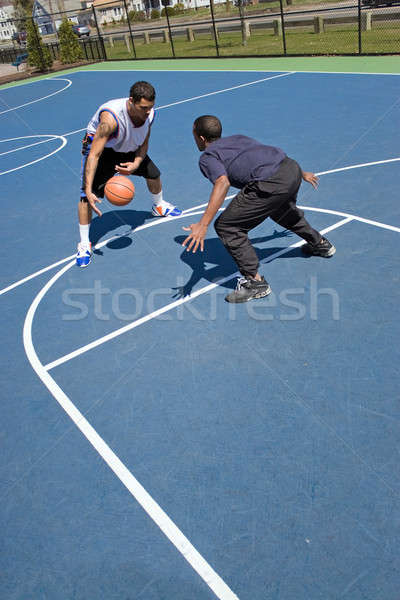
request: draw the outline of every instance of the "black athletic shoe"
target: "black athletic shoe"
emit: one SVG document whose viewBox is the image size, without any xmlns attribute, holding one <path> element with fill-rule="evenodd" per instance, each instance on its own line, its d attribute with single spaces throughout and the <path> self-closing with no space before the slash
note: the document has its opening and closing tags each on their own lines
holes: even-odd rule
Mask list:
<svg viewBox="0 0 400 600">
<path fill-rule="evenodd" d="M 317 256 L 328 258 L 334 255 L 336 251 L 336 249 L 326 238 L 322 237 L 320 242 L 317 244 L 311 245 L 313 244 L 306 244 L 301 247 L 303 252 L 308 255 Z"/>
<path fill-rule="evenodd" d="M 249 279 L 245 277 L 240 277 L 238 280 L 236 289 L 225 297 L 225 301 L 232 303 L 242 303 L 251 300 L 267 296 L 271 293 L 271 289 L 268 283 L 263 276 L 260 281 L 253 279 Z"/>
</svg>

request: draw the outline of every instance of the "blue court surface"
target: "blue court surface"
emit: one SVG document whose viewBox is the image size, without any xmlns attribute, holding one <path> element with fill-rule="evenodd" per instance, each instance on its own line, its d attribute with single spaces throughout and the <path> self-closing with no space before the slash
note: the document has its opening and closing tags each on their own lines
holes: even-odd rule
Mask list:
<svg viewBox="0 0 400 600">
<path fill-rule="evenodd" d="M 400 76 L 396 75 L 284 72 L 81 72 L 52 77 L 0 90 L 2 235 L 1 303 L 2 313 L 1 525 L 2 537 L 0 597 L 5 599 L 166 600 L 399 600 L 400 596 L 399 257 L 400 226 L 399 177 Z M 225 134 L 242 133 L 282 148 L 306 170 L 321 174 L 318 192 L 303 182 L 298 200 L 311 224 L 325 233 L 338 250 L 330 260 L 303 257 L 300 239 L 268 220 L 249 234 L 261 258 L 261 269 L 274 291 L 269 297 L 242 305 L 229 305 L 223 298 L 236 284 L 237 268 L 210 227 L 203 253 L 192 254 L 183 250 L 184 227 L 198 220 L 212 189 L 197 167 L 199 153 L 192 138 L 192 121 L 201 114 L 215 114 L 222 119 Z M 117 209 L 103 200 L 104 217 L 92 220 L 91 238 L 98 245 L 90 267 L 82 270 L 73 265 L 78 233 L 76 213 L 80 176 L 80 145 L 84 128 L 97 107 L 108 99 L 126 96 L 137 79 L 149 80 L 157 90 L 157 112 L 148 153 L 161 170 L 165 198 L 185 210 L 181 218 L 156 219 L 150 215 L 151 203 L 144 181 L 133 177 L 137 194 L 130 205 Z"/>
</svg>

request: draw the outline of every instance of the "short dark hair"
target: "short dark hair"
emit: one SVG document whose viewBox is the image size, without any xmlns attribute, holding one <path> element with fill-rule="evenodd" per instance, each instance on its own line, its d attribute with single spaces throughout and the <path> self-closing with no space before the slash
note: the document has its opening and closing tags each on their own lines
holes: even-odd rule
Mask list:
<svg viewBox="0 0 400 600">
<path fill-rule="evenodd" d="M 134 103 L 139 101 L 143 98 L 149 101 L 154 101 L 156 93 L 154 87 L 149 83 L 145 81 L 138 81 L 131 86 L 130 91 L 130 96 Z"/>
<path fill-rule="evenodd" d="M 194 129 L 197 135 L 204 137 L 208 142 L 210 142 L 220 138 L 222 134 L 222 125 L 220 121 L 217 117 L 210 115 L 204 115 L 197 118 L 194 122 Z"/>
</svg>

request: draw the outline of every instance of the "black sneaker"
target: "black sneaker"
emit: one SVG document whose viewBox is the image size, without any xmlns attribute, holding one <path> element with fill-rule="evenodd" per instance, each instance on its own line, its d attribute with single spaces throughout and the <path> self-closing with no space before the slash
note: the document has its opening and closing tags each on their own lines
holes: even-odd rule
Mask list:
<svg viewBox="0 0 400 600">
<path fill-rule="evenodd" d="M 262 277 L 260 281 L 253 279 L 249 279 L 245 277 L 240 277 L 238 280 L 236 289 L 225 297 L 225 301 L 232 303 L 242 303 L 251 300 L 267 296 L 271 293 L 271 289 L 267 281 Z"/>
<path fill-rule="evenodd" d="M 332 256 L 336 253 L 336 249 L 326 238 L 322 237 L 320 242 L 313 245 L 308 243 L 302 246 L 302 251 L 306 254 L 314 256 L 318 256 L 327 258 Z"/>
</svg>

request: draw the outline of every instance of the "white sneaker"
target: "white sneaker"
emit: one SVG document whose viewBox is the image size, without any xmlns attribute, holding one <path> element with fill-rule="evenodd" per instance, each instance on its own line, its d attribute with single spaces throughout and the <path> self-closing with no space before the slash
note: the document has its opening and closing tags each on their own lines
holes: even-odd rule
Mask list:
<svg viewBox="0 0 400 600">
<path fill-rule="evenodd" d="M 91 263 L 92 250 L 91 243 L 83 243 L 79 242 L 77 247 L 78 251 L 76 257 L 76 265 L 80 267 L 86 267 Z"/>
<path fill-rule="evenodd" d="M 178 216 L 182 214 L 182 210 L 171 204 L 163 200 L 157 204 L 155 202 L 152 207 L 152 216 L 162 217 L 173 216 Z"/>
</svg>

